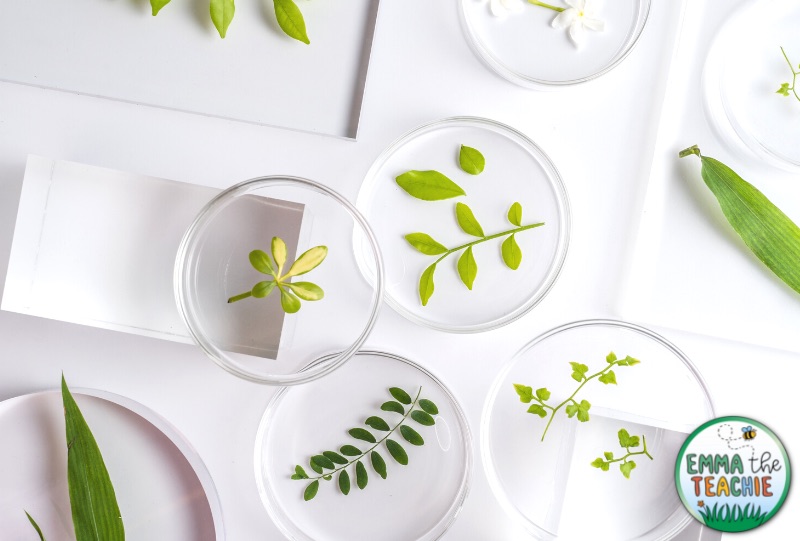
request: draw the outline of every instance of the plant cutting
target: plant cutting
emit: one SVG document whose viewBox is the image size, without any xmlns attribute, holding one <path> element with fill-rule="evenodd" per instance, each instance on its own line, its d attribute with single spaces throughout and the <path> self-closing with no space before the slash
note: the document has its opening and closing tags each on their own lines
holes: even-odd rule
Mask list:
<svg viewBox="0 0 800 541">
<path fill-rule="evenodd" d="M 783 56 L 787 63 L 792 74 L 792 82 L 790 83 L 786 82 L 781 84 L 780 88 L 775 92 L 787 97 L 791 95 L 788 93 L 791 91 L 795 98 L 800 102 L 800 96 L 797 91 L 796 85 L 798 75 L 800 75 L 800 65 L 798 65 L 797 71 L 789 58 L 782 45 L 780 48 Z"/>
<path fill-rule="evenodd" d="M 551 10 L 558 13 L 550 23 L 553 28 L 567 30 L 570 38 L 577 48 L 584 43 L 587 30 L 602 32 L 605 28 L 605 23 L 597 17 L 598 0 L 563 0 L 567 7 L 562 7 L 537 0 L 526 0 L 531 5 Z M 523 12 L 523 0 L 489 0 L 491 14 L 497 17 L 503 17 L 510 14 Z"/>
<path fill-rule="evenodd" d="M 596 458 L 590 465 L 603 471 L 609 471 L 611 464 L 620 462 L 619 467 L 620 471 L 625 478 L 630 479 L 631 471 L 636 468 L 636 462 L 631 457 L 643 455 L 653 460 L 647 448 L 646 440 L 644 435 L 641 436 L 642 451 L 630 451 L 639 447 L 640 441 L 640 436 L 631 436 L 625 428 L 619 430 L 618 435 L 619 446 L 624 449 L 626 453 L 623 457 L 614 458 L 614 453 L 609 451 L 605 452 L 603 457 Z"/>
<path fill-rule="evenodd" d="M 318 475 L 310 477 L 301 465 L 296 465 L 290 479 L 296 480 L 311 481 L 306 486 L 303 496 L 305 501 L 309 501 L 317 495 L 321 481 L 331 481 L 336 474 L 339 491 L 344 495 L 349 495 L 351 488 L 351 477 L 347 470 L 352 465 L 357 487 L 361 490 L 366 488 L 369 478 L 365 463 L 368 458 L 373 470 L 383 479 L 387 479 L 388 471 L 386 462 L 378 449 L 382 443 L 391 457 L 400 465 L 405 466 L 409 463 L 408 453 L 400 443 L 391 437 L 399 431 L 401 437 L 413 446 L 422 446 L 425 442 L 423 438 L 413 427 L 408 424 L 409 418 L 419 425 L 426 427 L 433 426 L 435 422 L 434 416 L 438 415 L 439 409 L 432 401 L 420 398 L 422 391 L 421 386 L 413 399 L 406 391 L 398 387 L 390 387 L 389 392 L 393 399 L 382 403 L 380 410 L 402 416 L 392 426 L 380 416 L 370 416 L 363 423 L 379 435 L 374 435 L 371 431 L 361 427 L 352 428 L 347 432 L 351 437 L 370 446 L 364 450 L 351 444 L 342 445 L 337 452 L 328 450 L 309 458 L 309 467 Z"/>
</svg>

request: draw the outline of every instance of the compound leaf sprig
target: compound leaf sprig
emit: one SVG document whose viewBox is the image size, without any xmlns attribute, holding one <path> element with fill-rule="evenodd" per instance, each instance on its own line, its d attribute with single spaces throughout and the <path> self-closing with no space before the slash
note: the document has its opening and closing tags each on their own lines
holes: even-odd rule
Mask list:
<svg viewBox="0 0 800 541">
<path fill-rule="evenodd" d="M 368 472 L 364 464 L 368 458 L 374 471 L 383 479 L 387 479 L 388 471 L 386 462 L 378 449 L 382 443 L 394 461 L 403 466 L 408 465 L 409 461 L 408 453 L 400 443 L 390 437 L 399 432 L 404 440 L 414 446 L 422 446 L 425 442 L 422 436 L 408 424 L 409 418 L 418 424 L 426 427 L 435 425 L 435 417 L 439 412 L 438 408 L 432 401 L 420 398 L 422 390 L 421 386 L 413 400 L 407 392 L 397 386 L 388 389 L 393 399 L 382 404 L 381 410 L 388 413 L 394 413 L 402 417 L 392 426 L 379 416 L 370 416 L 363 422 L 366 426 L 378 433 L 378 437 L 363 427 L 352 428 L 347 433 L 353 438 L 371 445 L 365 451 L 351 444 L 342 445 L 337 452 L 328 450 L 309 458 L 309 466 L 317 475 L 313 477 L 309 476 L 301 465 L 296 465 L 290 479 L 311 481 L 304 490 L 304 500 L 309 501 L 317 495 L 321 481 L 331 481 L 336 474 L 339 491 L 346 496 L 351 491 L 351 477 L 347 470 L 353 464 L 357 488 L 362 490 L 367 486 L 369 478 Z"/>
<path fill-rule="evenodd" d="M 534 390 L 529 385 L 513 384 L 521 402 L 526 403 L 535 402 L 528 408 L 527 412 L 544 418 L 550 416 L 540 440 L 543 442 L 556 413 L 563 407 L 568 418 L 577 417 L 578 421 L 585 422 L 590 420 L 589 410 L 592 404 L 586 400 L 577 401 L 576 396 L 587 383 L 595 378 L 605 385 L 617 384 L 614 367 L 625 367 L 640 364 L 639 360 L 629 356 L 619 360 L 613 351 L 605 357 L 608 365 L 601 370 L 591 375 L 587 375 L 589 369 L 587 365 L 576 362 L 569 362 L 572 369 L 571 378 L 580 383 L 575 391 L 565 400 L 554 406 L 547 403 L 551 396 L 551 392 L 545 387 Z"/>
<path fill-rule="evenodd" d="M 631 436 L 626 429 L 620 429 L 618 433 L 618 439 L 621 448 L 625 449 L 626 453 L 623 457 L 614 458 L 614 454 L 610 451 L 604 452 L 604 457 L 597 457 L 590 465 L 603 471 L 609 471 L 611 464 L 621 462 L 619 466 L 621 473 L 625 478 L 630 479 L 631 471 L 636 468 L 636 463 L 630 457 L 641 455 L 647 456 L 650 460 L 654 460 L 652 455 L 648 452 L 646 440 L 644 435 L 641 436 L 642 447 L 642 451 L 630 451 L 640 446 L 640 438 L 637 436 Z"/>
<path fill-rule="evenodd" d="M 791 90 L 795 97 L 800 102 L 800 96 L 797 90 L 797 78 L 800 73 L 800 64 L 797 70 L 789 59 L 787 54 L 782 46 L 780 48 L 784 58 L 789 66 L 793 76 L 792 83 L 785 82 L 781 84 L 780 88 L 775 92 L 782 95 L 788 97 Z"/>
</svg>

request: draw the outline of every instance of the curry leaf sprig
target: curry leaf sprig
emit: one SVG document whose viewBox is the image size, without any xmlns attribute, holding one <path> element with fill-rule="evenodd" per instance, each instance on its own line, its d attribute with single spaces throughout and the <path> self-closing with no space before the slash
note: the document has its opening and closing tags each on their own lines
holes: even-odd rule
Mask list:
<svg viewBox="0 0 800 541">
<path fill-rule="evenodd" d="M 249 297 L 264 298 L 271 294 L 275 287 L 279 289 L 281 297 L 281 306 L 286 313 L 296 313 L 301 307 L 300 299 L 308 301 L 318 301 L 324 297 L 324 292 L 322 288 L 311 282 L 288 282 L 290 278 L 308 273 L 322 263 L 327 256 L 328 250 L 326 246 L 317 246 L 310 249 L 297 258 L 290 268 L 285 274 L 281 274 L 286 263 L 287 251 L 285 242 L 280 237 L 273 237 L 271 246 L 274 263 L 268 254 L 261 250 L 255 250 L 249 253 L 250 264 L 258 271 L 264 274 L 273 276 L 272 280 L 258 282 L 251 290 L 229 298 L 227 303 L 232 303 Z"/>
<path fill-rule="evenodd" d="M 367 429 L 360 427 L 349 429 L 348 434 L 355 439 L 371 445 L 365 450 L 350 444 L 343 445 L 338 452 L 328 450 L 313 456 L 309 459 L 309 466 L 318 475 L 310 477 L 301 465 L 296 465 L 290 479 L 310 481 L 303 494 L 305 502 L 313 499 L 318 493 L 320 480 L 331 481 L 336 474 L 339 491 L 346 496 L 351 492 L 351 478 L 347 469 L 354 464 L 354 473 L 357 487 L 362 490 L 368 485 L 369 476 L 364 462 L 368 459 L 373 469 L 382 479 L 386 479 L 388 474 L 387 464 L 378 449 L 382 443 L 394 461 L 403 466 L 408 465 L 409 457 L 403 446 L 391 437 L 399 430 L 401 437 L 414 446 L 421 446 L 425 443 L 423 437 L 413 428 L 407 424 L 409 417 L 419 425 L 429 427 L 435 424 L 434 416 L 438 415 L 439 409 L 432 401 L 420 398 L 422 390 L 421 386 L 413 400 L 407 392 L 397 386 L 388 389 L 393 399 L 382 404 L 380 409 L 385 412 L 400 415 L 400 419 L 392 426 L 380 416 L 370 416 L 363 423 L 377 433 L 377 437 Z"/>
<path fill-rule="evenodd" d="M 565 408 L 566 415 L 570 418 L 577 417 L 578 421 L 585 422 L 590 420 L 589 411 L 592 405 L 586 400 L 577 401 L 576 396 L 587 383 L 596 378 L 605 385 L 617 384 L 616 375 L 612 368 L 633 366 L 641 362 L 636 359 L 627 355 L 624 359 L 618 359 L 614 352 L 610 352 L 606 358 L 608 366 L 591 375 L 587 375 L 589 369 L 587 365 L 576 362 L 570 362 L 572 370 L 571 377 L 580 384 L 575 391 L 566 399 L 554 406 L 547 403 L 551 396 L 551 392 L 545 387 L 534 390 L 529 385 L 513 384 L 521 402 L 526 403 L 536 402 L 528 408 L 527 412 L 545 419 L 549 414 L 549 419 L 542 435 L 541 442 L 545 439 L 546 434 L 556 414 L 561 408 Z"/>
<path fill-rule="evenodd" d="M 620 429 L 618 433 L 618 439 L 621 448 L 625 449 L 626 453 L 623 457 L 615 458 L 613 452 L 608 451 L 604 453 L 604 457 L 597 457 L 590 465 L 603 471 L 609 471 L 611 463 L 623 462 L 619 466 L 621 473 L 625 478 L 630 479 L 631 472 L 636 466 L 636 462 L 630 459 L 634 456 L 644 455 L 653 461 L 653 456 L 648 452 L 646 440 L 644 435 L 641 436 L 642 447 L 642 451 L 630 451 L 640 446 L 640 438 L 637 436 L 631 436 L 626 429 Z"/>
<path fill-rule="evenodd" d="M 800 96 L 797 90 L 797 78 L 800 73 L 800 65 L 798 65 L 797 71 L 789 59 L 787 54 L 782 46 L 780 48 L 784 58 L 789 66 L 790 70 L 792 73 L 792 82 L 790 83 L 786 82 L 781 84 L 780 88 L 775 92 L 787 97 L 791 94 L 788 93 L 791 91 L 797 100 L 800 101 Z"/>
</svg>

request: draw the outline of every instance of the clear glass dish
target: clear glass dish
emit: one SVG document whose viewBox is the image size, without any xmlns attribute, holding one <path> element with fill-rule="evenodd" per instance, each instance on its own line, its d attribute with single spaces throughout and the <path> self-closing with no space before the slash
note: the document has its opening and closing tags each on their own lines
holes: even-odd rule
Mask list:
<svg viewBox="0 0 800 541">
<path fill-rule="evenodd" d="M 295 541 L 434 541 L 447 531 L 461 509 L 470 487 L 472 452 L 470 430 L 462 409 L 450 391 L 432 374 L 413 362 L 396 355 L 373 351 L 361 351 L 343 367 L 326 378 L 302 386 L 282 389 L 269 404 L 260 423 L 255 444 L 255 477 L 262 501 L 272 519 L 288 539 Z M 364 423 L 368 416 L 380 416 L 393 428 L 400 420 L 402 414 L 380 410 L 383 402 L 393 400 L 388 390 L 391 386 L 405 389 L 413 401 L 418 396 L 432 401 L 438 408 L 434 426 L 423 426 L 413 421 L 406 422 L 424 438 L 424 446 L 411 445 L 395 431 L 388 437 L 400 442 L 407 452 L 408 465 L 401 465 L 391 458 L 380 438 L 387 433 L 372 429 L 378 440 L 376 449 L 385 460 L 387 476 L 381 479 L 368 458 L 364 460 L 368 481 L 362 490 L 356 486 L 355 466 L 344 465 L 352 485 L 347 496 L 339 490 L 337 473 L 328 483 L 321 479 L 316 497 L 306 502 L 303 495 L 310 481 L 290 479 L 298 464 L 311 476 L 318 477 L 309 467 L 309 458 L 327 449 L 335 451 L 345 444 L 356 445 L 362 453 L 373 445 L 353 438 L 347 432 L 354 427 L 368 428 Z"/>
<path fill-rule="evenodd" d="M 624 322 L 605 320 L 590 320 L 571 323 L 546 332 L 525 346 L 499 373 L 486 400 L 481 423 L 481 453 L 491 488 L 507 512 L 539 540 L 611 541 L 672 539 L 692 521 L 679 499 L 674 486 L 674 467 L 678 451 L 691 430 L 714 416 L 713 404 L 701 376 L 683 353 L 665 339 L 644 328 Z M 629 355 L 641 361 L 639 365 L 613 367 L 617 384 L 604 384 L 597 378 L 589 381 L 575 396 L 578 402 L 585 400 L 591 404 L 588 422 L 581 422 L 558 410 L 548 428 L 549 411 L 546 418 L 526 412 L 530 404 L 522 403 L 512 384 L 521 384 L 537 389 L 545 386 L 553 395 L 545 402 L 557 405 L 574 392 L 580 384 L 571 377 L 571 361 L 588 365 L 587 377 L 609 366 L 605 357 L 613 350 L 620 360 Z M 637 465 L 626 480 L 615 462 L 607 472 L 589 465 L 609 450 L 618 458 L 625 454 L 619 443 L 618 430 L 625 428 L 631 435 L 644 436 L 652 461 L 643 455 L 632 457 Z M 547 426 L 546 439 L 540 440 Z"/>
<path fill-rule="evenodd" d="M 258 383 L 284 385 L 305 383 L 329 373 L 347 361 L 365 341 L 375 323 L 383 295 L 383 265 L 379 249 L 369 225 L 350 203 L 334 191 L 313 181 L 294 177 L 275 176 L 258 178 L 238 184 L 220 193 L 205 206 L 188 229 L 179 247 L 175 265 L 174 288 L 179 311 L 193 338 L 213 361 L 234 375 Z M 323 262 L 309 272 L 291 279 L 292 283 L 311 282 L 322 288 L 324 297 L 316 301 L 301 300 L 299 312 L 285 314 L 277 286 L 266 298 L 251 297 L 228 303 L 230 298 L 249 291 L 258 283 L 273 278 L 254 269 L 249 260 L 250 251 L 261 250 L 271 256 L 273 236 L 285 240 L 287 255 L 283 274 L 303 252 L 317 246 L 326 246 L 328 250 Z M 355 230 L 367 247 L 365 254 L 375 272 L 370 283 L 364 280 L 353 258 L 351 243 Z M 303 370 L 312 361 L 323 356 L 327 359 L 310 369 Z"/>
<path fill-rule="evenodd" d="M 791 92 L 788 98 L 775 93 L 784 81 L 792 84 L 793 76 L 789 66 L 781 51 L 782 46 L 796 71 L 800 70 L 800 4 L 794 0 L 745 2 L 734 12 L 718 32 L 706 60 L 703 76 L 706 112 L 718 135 L 735 151 L 743 150 L 776 167 L 796 173 L 800 170 L 800 103 Z M 795 84 L 800 85 L 800 76 Z"/>
<path fill-rule="evenodd" d="M 607 73 L 625 59 L 638 41 L 648 19 L 651 0 L 614 0 L 603 2 L 597 15 L 606 24 L 603 32 L 588 31 L 586 42 L 578 49 L 570 40 L 566 30 L 550 28 L 551 21 L 559 13 L 524 2 L 522 11 L 505 17 L 494 17 L 489 6 L 489 0 L 458 0 L 462 26 L 468 42 L 475 53 L 488 67 L 504 78 L 522 86 L 537 89 L 550 89 L 583 83 Z M 569 7 L 557 0 L 548 3 L 562 7 Z"/>
<path fill-rule="evenodd" d="M 409 320 L 433 329 L 457 333 L 483 332 L 503 326 L 525 315 L 541 301 L 555 283 L 566 257 L 570 228 L 570 211 L 565 187 L 557 170 L 546 154 L 524 134 L 498 122 L 480 118 L 456 117 L 421 126 L 398 139 L 379 156 L 367 174 L 357 199 L 357 205 L 372 225 L 386 260 L 386 300 L 391 307 Z M 514 201 L 522 205 L 522 224 L 545 222 L 543 226 L 514 235 L 522 253 L 522 263 L 516 271 L 505 266 L 501 253 L 504 237 L 489 240 L 473 247 L 478 270 L 471 292 L 461 281 L 456 267 L 463 251 L 452 254 L 438 264 L 434 277 L 435 291 L 426 306 L 422 305 L 418 288 L 421 274 L 436 258 L 414 250 L 403 237 L 409 233 L 424 232 L 446 246 L 454 247 L 475 240 L 458 228 L 454 209 L 457 202 L 468 205 L 488 236 L 514 228 L 506 216 Z M 468 196 L 438 201 L 425 201 L 412 197 L 400 188 L 394 179 L 399 175 L 414 169 L 439 171 L 463 187 Z M 477 149 L 486 157 L 485 170 L 476 177 L 459 169 L 458 155 L 461 143 Z M 354 242 L 359 267 L 371 282 L 375 280 L 375 271 L 371 263 L 369 243 L 357 237 Z"/>
</svg>

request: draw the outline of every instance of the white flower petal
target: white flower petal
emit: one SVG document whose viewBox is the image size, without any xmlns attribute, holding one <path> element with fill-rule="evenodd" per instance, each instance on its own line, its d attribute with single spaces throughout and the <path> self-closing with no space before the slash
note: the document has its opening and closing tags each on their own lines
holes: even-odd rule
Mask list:
<svg viewBox="0 0 800 541">
<path fill-rule="evenodd" d="M 580 46 L 583 42 L 585 38 L 585 30 L 583 24 L 579 21 L 569 26 L 569 35 L 572 40 L 576 46 Z"/>
<path fill-rule="evenodd" d="M 579 6 L 575 5 L 582 0 L 564 0 L 567 5 L 573 8 L 577 8 Z"/>
<path fill-rule="evenodd" d="M 502 4 L 502 0 L 490 0 L 490 10 L 492 14 L 496 17 L 501 17 L 506 14 L 506 10 Z"/>
<path fill-rule="evenodd" d="M 586 0 L 565 0 L 565 3 L 573 8 L 577 9 L 579 11 L 584 11 L 586 8 Z"/>
<path fill-rule="evenodd" d="M 588 28 L 596 31 L 601 32 L 605 30 L 605 22 L 599 19 L 595 18 L 588 17 L 584 17 L 582 20 L 583 25 Z"/>
<path fill-rule="evenodd" d="M 572 25 L 576 22 L 578 18 L 578 13 L 576 9 L 570 8 L 560 13 L 552 20 L 551 25 L 554 28 L 560 29 L 564 29 Z"/>
<path fill-rule="evenodd" d="M 524 9 L 523 0 L 501 0 L 501 2 L 505 8 L 508 12 L 519 13 Z"/>
</svg>

